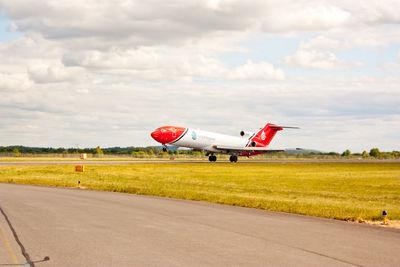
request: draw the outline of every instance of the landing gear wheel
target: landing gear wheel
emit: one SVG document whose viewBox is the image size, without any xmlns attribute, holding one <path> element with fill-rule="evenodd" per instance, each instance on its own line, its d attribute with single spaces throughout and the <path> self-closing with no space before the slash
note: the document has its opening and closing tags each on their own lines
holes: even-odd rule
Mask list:
<svg viewBox="0 0 400 267">
<path fill-rule="evenodd" d="M 168 148 L 164 143 L 163 145 L 163 150 L 162 148 L 163 152 L 168 152 Z"/>
<path fill-rule="evenodd" d="M 230 155 L 230 162 L 237 162 L 238 157 L 236 155 L 232 155 L 231 157 Z"/>
<path fill-rule="evenodd" d="M 217 159 L 217 157 L 213 155 L 209 156 L 209 161 L 211 162 L 215 162 Z"/>
</svg>

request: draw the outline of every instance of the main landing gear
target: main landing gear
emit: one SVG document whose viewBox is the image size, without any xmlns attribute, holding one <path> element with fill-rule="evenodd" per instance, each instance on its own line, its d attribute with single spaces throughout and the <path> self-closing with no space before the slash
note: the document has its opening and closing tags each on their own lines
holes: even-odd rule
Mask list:
<svg viewBox="0 0 400 267">
<path fill-rule="evenodd" d="M 236 155 L 231 155 L 230 158 L 230 162 L 237 162 L 238 158 Z"/>
<path fill-rule="evenodd" d="M 163 145 L 163 150 L 162 148 L 163 152 L 168 152 L 168 148 L 164 143 Z"/>
<path fill-rule="evenodd" d="M 217 159 L 218 158 L 214 155 L 210 155 L 209 157 L 209 161 L 211 162 L 215 162 Z"/>
<path fill-rule="evenodd" d="M 237 162 L 238 158 L 236 155 L 231 155 L 230 158 L 230 162 Z M 209 161 L 211 162 L 215 162 L 217 159 L 218 158 L 214 155 L 210 155 L 209 157 Z"/>
</svg>

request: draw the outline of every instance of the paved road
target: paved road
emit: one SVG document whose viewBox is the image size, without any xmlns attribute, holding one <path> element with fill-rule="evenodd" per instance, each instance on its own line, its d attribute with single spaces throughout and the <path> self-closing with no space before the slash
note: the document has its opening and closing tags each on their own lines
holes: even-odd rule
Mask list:
<svg viewBox="0 0 400 267">
<path fill-rule="evenodd" d="M 190 163 L 200 164 L 198 163 L 205 164 L 228 163 L 230 161 L 222 160 L 212 163 L 207 160 L 187 161 L 179 161 L 181 160 L 173 161 L 162 161 L 150 160 L 148 161 L 26 161 L 4 162 L 0 162 L 0 166 L 3 165 L 67 165 L 65 164 L 71 165 L 76 164 L 74 165 L 82 164 L 86 165 L 97 164 L 149 164 L 153 163 L 160 164 L 192 164 Z M 278 160 L 252 160 L 250 161 L 239 161 L 236 163 L 400 163 L 400 160 L 342 160 Z"/>
<path fill-rule="evenodd" d="M 400 265 L 400 230 L 304 216 L 199 202 L 107 192 L 7 184 L 0 184 L 0 206 L 8 218 L 31 261 L 40 260 L 47 256 L 51 257 L 49 261 L 34 264 L 37 266 L 232 266 L 268 266 L 396 266 Z M 15 239 L 4 216 L 0 213 L 0 227 L 4 233 L 0 240 L 0 264 L 12 263 L 14 253 L 16 262 L 27 261 Z"/>
</svg>

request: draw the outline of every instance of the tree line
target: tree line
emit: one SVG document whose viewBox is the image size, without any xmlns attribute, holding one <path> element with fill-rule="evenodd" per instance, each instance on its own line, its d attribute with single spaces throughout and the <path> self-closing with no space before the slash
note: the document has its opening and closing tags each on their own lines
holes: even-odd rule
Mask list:
<svg viewBox="0 0 400 267">
<path fill-rule="evenodd" d="M 0 153 L 11 153 L 34 154 L 77 154 L 81 153 L 94 154 L 107 154 L 124 155 L 128 155 L 132 153 L 141 151 L 145 153 L 157 153 L 163 150 L 156 147 L 120 147 L 100 148 L 99 146 L 95 148 L 67 148 L 59 147 L 61 148 L 43 147 L 38 147 L 16 146 L 0 146 Z"/>
<path fill-rule="evenodd" d="M 377 148 L 372 148 L 368 153 L 365 149 L 362 153 L 350 153 L 352 152 L 348 149 L 344 151 L 341 155 L 343 157 L 358 157 L 367 158 L 371 157 L 376 158 L 400 158 L 400 152 L 398 151 L 386 152 L 382 152 Z"/>
<path fill-rule="evenodd" d="M 101 148 L 98 146 L 95 148 L 65 148 L 37 147 L 15 146 L 0 146 L 0 154 L 5 154 L 13 156 L 20 156 L 26 154 L 32 155 L 47 154 L 51 155 L 54 154 L 71 155 L 85 153 L 95 155 L 110 155 L 133 156 L 142 156 L 165 155 L 201 155 L 202 153 L 197 151 L 187 150 L 176 150 L 176 147 L 171 147 L 170 151 L 164 152 L 161 147 L 156 147 L 152 146 L 148 147 L 119 147 Z"/>
<path fill-rule="evenodd" d="M 189 150 L 177 150 L 177 147 L 172 147 L 168 152 L 163 152 L 162 147 L 148 146 L 150 147 L 119 147 L 101 148 L 98 146 L 95 148 L 65 148 L 37 147 L 15 146 L 0 146 L 0 154 L 6 154 L 12 156 L 20 156 L 24 154 L 28 154 L 32 155 L 37 154 L 54 154 L 71 155 L 83 153 L 91 154 L 96 156 L 103 155 L 115 155 L 139 157 L 149 157 L 161 155 L 166 156 L 191 155 L 195 156 L 206 155 L 202 152 Z M 348 149 L 341 154 L 336 152 L 330 152 L 326 153 L 322 152 L 305 150 L 292 152 L 281 152 L 267 154 L 263 156 L 294 157 L 309 157 L 322 156 L 328 158 L 330 157 L 335 158 L 341 157 L 374 158 L 400 158 L 400 151 L 382 152 L 377 148 L 372 148 L 369 152 L 365 151 L 361 153 L 353 153 Z"/>
</svg>

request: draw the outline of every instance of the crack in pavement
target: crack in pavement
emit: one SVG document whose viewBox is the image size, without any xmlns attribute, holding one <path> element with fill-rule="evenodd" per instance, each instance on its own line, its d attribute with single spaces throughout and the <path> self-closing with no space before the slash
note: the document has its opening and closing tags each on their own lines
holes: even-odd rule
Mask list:
<svg viewBox="0 0 400 267">
<path fill-rule="evenodd" d="M 9 227 L 12 232 L 15 239 L 19 246 L 20 246 L 22 255 L 24 256 L 28 264 L 33 267 L 35 266 L 33 261 L 31 260 L 29 255 L 26 250 L 19 238 L 15 230 L 8 217 L 0 205 L 0 211 L 3 215 Z"/>
</svg>

